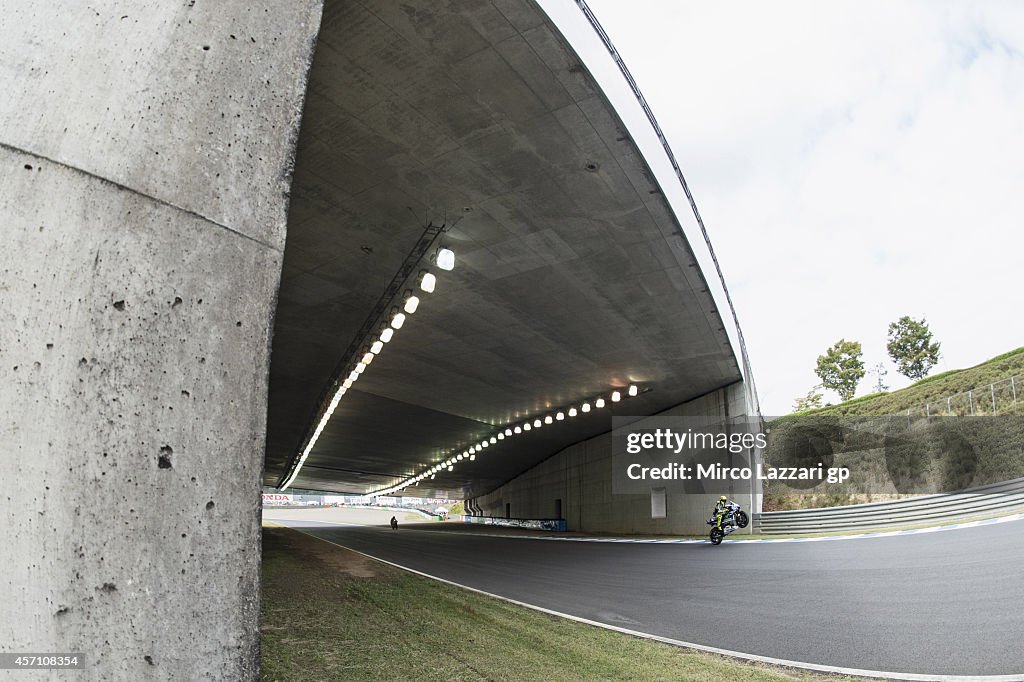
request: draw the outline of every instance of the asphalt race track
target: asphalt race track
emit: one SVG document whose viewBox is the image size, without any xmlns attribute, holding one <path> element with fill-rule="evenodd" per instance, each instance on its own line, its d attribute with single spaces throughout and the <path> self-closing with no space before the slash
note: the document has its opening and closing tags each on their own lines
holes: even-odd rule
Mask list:
<svg viewBox="0 0 1024 682">
<path fill-rule="evenodd" d="M 1024 521 L 915 535 L 806 543 L 695 545 L 556 542 L 405 528 L 396 531 L 376 526 L 343 526 L 278 518 L 268 510 L 267 518 L 386 561 L 521 602 L 644 633 L 750 654 L 813 664 L 889 672 L 936 675 L 1024 675 Z"/>
</svg>

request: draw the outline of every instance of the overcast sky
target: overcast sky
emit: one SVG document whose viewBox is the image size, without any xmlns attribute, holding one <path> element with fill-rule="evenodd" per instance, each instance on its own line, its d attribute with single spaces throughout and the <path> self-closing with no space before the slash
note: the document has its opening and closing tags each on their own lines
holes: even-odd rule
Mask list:
<svg viewBox="0 0 1024 682">
<path fill-rule="evenodd" d="M 744 330 L 765 415 L 789 412 L 794 400 L 819 382 L 813 372 L 817 356 L 839 338 L 861 341 L 867 366 L 885 361 L 891 389 L 907 384 L 885 354 L 887 325 L 904 314 L 927 319 L 942 347 L 943 358 L 934 372 L 969 366 L 1024 344 L 1021 288 L 1024 280 L 1024 2 L 838 2 L 730 2 L 588 0 L 589 4 L 630 68 L 678 157 L 718 254 Z M 870 392 L 871 375 L 862 382 L 858 395 Z"/>
</svg>

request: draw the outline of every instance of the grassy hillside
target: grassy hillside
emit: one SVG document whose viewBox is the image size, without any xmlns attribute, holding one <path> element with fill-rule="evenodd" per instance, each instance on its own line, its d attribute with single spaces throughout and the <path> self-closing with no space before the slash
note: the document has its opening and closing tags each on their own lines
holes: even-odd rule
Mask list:
<svg viewBox="0 0 1024 682">
<path fill-rule="evenodd" d="M 813 466 L 821 461 L 827 466 L 845 466 L 851 470 L 851 479 L 844 483 L 795 486 L 771 481 L 765 485 L 765 511 L 854 504 L 955 490 L 1024 477 L 1024 381 L 1017 382 L 1017 398 L 1014 402 L 1008 377 L 1024 373 L 1024 346 L 971 368 L 942 373 L 897 391 L 866 396 L 832 406 L 784 416 L 771 421 L 769 444 L 764 456 L 771 466 Z M 995 392 L 997 418 L 993 418 L 992 397 L 987 385 L 1001 381 Z M 970 416 L 970 404 L 965 392 L 974 391 L 974 416 Z M 948 396 L 957 396 L 949 402 L 951 416 L 946 416 Z M 932 405 L 927 417 L 923 406 L 927 403 Z"/>
<path fill-rule="evenodd" d="M 910 386 L 896 391 L 877 393 L 853 399 L 837 405 L 825 407 L 803 413 L 813 415 L 838 415 L 881 416 L 904 413 L 909 409 L 915 409 L 927 403 L 944 403 L 946 397 L 986 386 L 990 384 L 1024 372 L 1024 346 L 970 368 L 950 371 L 923 378 Z M 1024 414 L 1024 386 L 1018 386 L 1018 400 L 1016 406 L 1007 410 L 1003 409 L 1002 395 L 997 395 L 1001 414 Z"/>
</svg>

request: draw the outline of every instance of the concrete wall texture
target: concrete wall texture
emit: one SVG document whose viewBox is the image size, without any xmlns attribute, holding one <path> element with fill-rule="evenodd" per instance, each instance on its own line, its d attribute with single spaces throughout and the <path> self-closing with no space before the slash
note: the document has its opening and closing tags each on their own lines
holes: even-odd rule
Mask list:
<svg viewBox="0 0 1024 682">
<path fill-rule="evenodd" d="M 0 507 L 4 529 L 0 565 L 0 652 L 84 652 L 88 666 L 76 679 L 255 679 L 258 669 L 259 503 L 263 456 L 270 333 L 284 244 L 291 169 L 308 68 L 322 10 L 317 0 L 50 3 L 25 1 L 5 4 L 0 34 L 0 217 L 4 240 L 0 255 Z M 65 679 L 67 674 L 39 672 L 33 679 Z"/>
<path fill-rule="evenodd" d="M 665 518 L 652 518 L 651 496 L 645 495 L 613 494 L 612 441 L 610 432 L 568 447 L 490 493 L 474 500 L 485 516 L 505 516 L 507 508 L 512 518 L 554 518 L 557 514 L 556 500 L 561 500 L 561 516 L 566 519 L 568 531 L 633 534 L 705 534 L 708 529 L 705 523 L 719 494 L 666 494 Z M 662 416 L 697 417 L 691 426 L 715 424 L 725 418 L 748 414 L 746 389 L 742 383 L 737 383 L 665 411 Z M 752 498 L 749 483 L 740 481 L 730 495 L 746 509 L 759 509 L 760 490 L 756 488 Z"/>
</svg>

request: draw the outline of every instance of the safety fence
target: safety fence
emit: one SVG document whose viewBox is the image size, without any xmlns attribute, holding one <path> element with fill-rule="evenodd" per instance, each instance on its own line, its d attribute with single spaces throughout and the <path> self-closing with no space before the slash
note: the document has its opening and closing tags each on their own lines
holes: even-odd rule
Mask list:
<svg viewBox="0 0 1024 682">
<path fill-rule="evenodd" d="M 1024 512 L 1024 477 L 1013 480 L 959 491 L 884 502 L 824 508 L 757 513 L 753 514 L 753 531 L 765 534 L 795 534 L 854 531 L 874 528 L 931 525 L 938 521 L 951 521 Z"/>
<path fill-rule="evenodd" d="M 906 409 L 906 416 L 989 416 L 1024 413 L 1024 374 L 1019 374 L 993 383 L 922 405 Z"/>
</svg>

